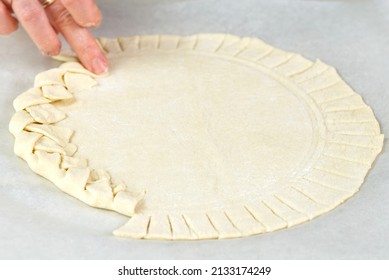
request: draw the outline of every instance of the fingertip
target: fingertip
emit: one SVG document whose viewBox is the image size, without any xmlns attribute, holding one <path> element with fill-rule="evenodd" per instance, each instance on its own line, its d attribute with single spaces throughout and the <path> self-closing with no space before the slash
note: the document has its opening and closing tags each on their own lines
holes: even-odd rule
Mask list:
<svg viewBox="0 0 389 280">
<path fill-rule="evenodd" d="M 61 43 L 58 39 L 55 43 L 52 43 L 48 46 L 46 46 L 40 47 L 40 50 L 43 55 L 50 56 L 54 56 L 59 55 L 59 54 L 61 50 Z"/>
<path fill-rule="evenodd" d="M 0 34 L 3 35 L 8 35 L 12 33 L 18 29 L 18 22 L 12 15 L 11 11 L 6 7 L 4 3 L 0 1 Z"/>
<path fill-rule="evenodd" d="M 95 28 L 99 27 L 102 21 L 102 15 L 100 11 L 99 10 L 95 13 L 97 14 L 89 21 L 83 24 L 82 23 L 83 27 L 90 28 Z"/>
<path fill-rule="evenodd" d="M 90 70 L 96 74 L 103 74 L 107 72 L 108 71 L 109 63 L 106 57 L 104 56 L 98 56 L 94 58 L 92 62 L 91 68 Z"/>
<path fill-rule="evenodd" d="M 1 26 L 0 30 L 0 34 L 3 35 L 9 35 L 16 31 L 17 30 L 19 26 L 17 21 L 14 22 L 16 23 L 12 23 L 5 26 Z"/>
<path fill-rule="evenodd" d="M 95 28 L 99 27 L 100 23 L 101 22 L 88 22 L 81 24 L 82 27 L 89 28 Z"/>
<path fill-rule="evenodd" d="M 18 31 L 19 26 L 18 22 L 15 20 L 13 24 L 11 26 L 9 34 L 15 32 L 17 29 Z"/>
<path fill-rule="evenodd" d="M 97 13 L 95 21 L 95 26 L 93 27 L 97 27 L 100 26 L 101 23 L 103 19 L 102 12 L 101 14 L 100 10 L 98 10 Z"/>
<path fill-rule="evenodd" d="M 99 27 L 102 21 L 102 17 L 100 13 L 100 16 L 96 17 L 89 21 L 84 21 L 82 22 L 78 21 L 77 23 L 81 26 L 87 28 L 95 28 Z"/>
</svg>

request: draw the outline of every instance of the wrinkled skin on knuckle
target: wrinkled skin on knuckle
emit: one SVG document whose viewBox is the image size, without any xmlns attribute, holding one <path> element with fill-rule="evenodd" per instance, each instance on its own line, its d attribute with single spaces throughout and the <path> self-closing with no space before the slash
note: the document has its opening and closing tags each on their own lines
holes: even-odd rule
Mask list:
<svg viewBox="0 0 389 280">
<path fill-rule="evenodd" d="M 55 24 L 60 28 L 64 26 L 69 26 L 74 24 L 74 21 L 72 17 L 68 11 L 64 8 L 61 8 L 56 10 L 54 16 Z"/>
</svg>

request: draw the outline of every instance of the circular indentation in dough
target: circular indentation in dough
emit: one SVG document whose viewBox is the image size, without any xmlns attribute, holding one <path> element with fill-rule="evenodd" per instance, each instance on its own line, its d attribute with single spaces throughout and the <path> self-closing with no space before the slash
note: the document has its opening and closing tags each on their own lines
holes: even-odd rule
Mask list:
<svg viewBox="0 0 389 280">
<path fill-rule="evenodd" d="M 311 107 L 288 87 L 259 68 L 244 64 L 238 61 L 215 56 L 211 57 L 198 53 L 153 51 L 147 50 L 131 56 L 112 55 L 110 59 L 111 67 L 110 76 L 99 79 L 99 85 L 75 95 L 76 103 L 59 106 L 69 117 L 61 124 L 76 130 L 73 141 L 79 148 L 79 155 L 88 159 L 91 166 L 107 170 L 114 178 L 119 178 L 136 191 L 146 190 L 147 194 L 141 212 L 149 214 L 155 212 L 170 213 L 178 210 L 195 212 L 199 209 L 208 210 L 221 209 L 247 202 L 261 200 L 273 194 L 305 167 L 307 159 L 311 159 L 317 147 L 318 127 Z"/>
</svg>

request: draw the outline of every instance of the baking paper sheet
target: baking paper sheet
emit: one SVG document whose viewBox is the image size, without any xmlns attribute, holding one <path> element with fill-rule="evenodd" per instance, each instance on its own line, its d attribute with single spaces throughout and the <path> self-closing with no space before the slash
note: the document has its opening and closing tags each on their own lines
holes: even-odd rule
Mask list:
<svg viewBox="0 0 389 280">
<path fill-rule="evenodd" d="M 13 113 L 12 102 L 17 95 L 32 86 L 35 74 L 58 64 L 49 58 L 41 56 L 22 29 L 10 36 L 0 38 L 0 247 L 0 259 L 197 259 L 385 259 L 389 259 L 389 171 L 388 143 L 386 138 L 383 152 L 377 159 L 360 192 L 343 205 L 321 217 L 296 227 L 268 234 L 241 239 L 181 242 L 148 241 L 117 238 L 111 235 L 111 230 L 125 223 L 127 218 L 115 213 L 91 208 L 61 192 L 49 182 L 33 173 L 24 162 L 13 154 L 13 138 L 8 131 L 8 123 Z M 373 109 L 385 135 L 389 135 L 389 1 L 347 0 L 342 1 L 286 0 L 195 0 L 191 1 L 167 0 L 102 1 L 97 1 L 103 11 L 105 18 L 100 28 L 94 32 L 97 36 L 112 37 L 142 34 L 171 34 L 184 35 L 196 33 L 230 33 L 241 36 L 256 36 L 277 47 L 302 54 L 310 59 L 319 58 L 326 63 L 336 67 L 341 75 L 364 99 Z"/>
</svg>

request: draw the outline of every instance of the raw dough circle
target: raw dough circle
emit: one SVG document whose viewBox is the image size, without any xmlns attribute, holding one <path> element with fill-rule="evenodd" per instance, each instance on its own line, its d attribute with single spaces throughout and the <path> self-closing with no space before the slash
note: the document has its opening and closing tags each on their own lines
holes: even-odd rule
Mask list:
<svg viewBox="0 0 389 280">
<path fill-rule="evenodd" d="M 64 64 L 58 70 L 65 84 L 47 83 L 48 77 L 37 79 L 34 90 L 53 102 L 34 102 L 28 106 L 17 101 L 16 108 L 30 114 L 33 120 L 25 126 L 11 124 L 11 129 L 16 136 L 22 127 L 24 133 L 39 133 L 58 143 L 42 145 L 42 138 L 35 140 L 32 155 L 38 163 L 29 163 L 36 172 L 50 179 L 64 190 L 93 206 L 110 209 L 132 216 L 136 206 L 136 213 L 126 225 L 114 232 L 120 236 L 142 238 L 187 239 L 225 238 L 251 235 L 287 227 L 309 220 L 334 208 L 357 191 L 376 156 L 381 150 L 383 137 L 371 109 L 343 82 L 334 69 L 319 61 L 313 63 L 299 55 L 279 50 L 256 39 L 235 37 L 230 35 L 207 34 L 187 37 L 165 36 L 143 36 L 99 40 L 110 58 L 111 70 L 109 77 L 97 77 L 73 63 Z M 87 159 L 88 163 L 62 168 L 64 173 L 56 176 L 45 174 L 42 158 L 62 153 L 53 150 L 54 144 L 64 147 L 67 142 L 78 147 L 76 156 Z M 75 134 L 62 144 L 55 140 L 55 135 L 37 129 L 37 115 L 44 115 L 44 109 L 47 115 L 66 114 L 53 123 L 40 121 L 41 125 L 71 128 Z M 52 98 L 50 91 L 58 93 L 60 87 L 73 94 L 75 98 Z M 73 180 L 58 181 L 65 176 L 78 171 Z M 143 190 L 146 194 L 140 204 Z M 93 87 L 95 78 L 99 84 Z M 62 157 L 67 157 L 65 148 Z"/>
</svg>

